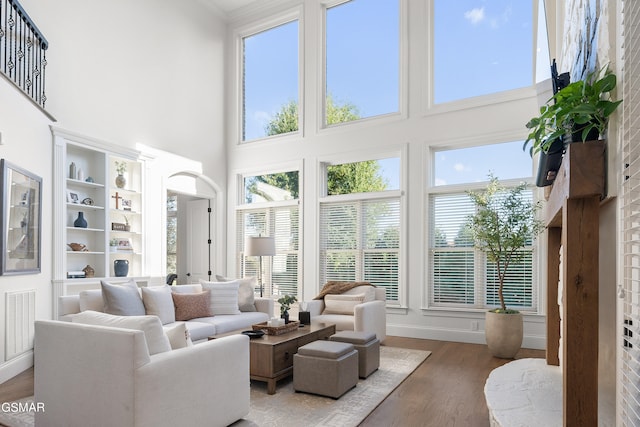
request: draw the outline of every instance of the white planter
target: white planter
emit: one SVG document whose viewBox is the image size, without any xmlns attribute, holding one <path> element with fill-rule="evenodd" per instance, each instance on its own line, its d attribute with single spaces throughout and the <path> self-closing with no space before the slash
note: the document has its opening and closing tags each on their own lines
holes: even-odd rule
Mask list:
<svg viewBox="0 0 640 427">
<path fill-rule="evenodd" d="M 488 347 L 494 357 L 509 359 L 514 358 L 516 354 L 521 347 L 523 338 L 523 318 L 521 313 L 509 314 L 487 312 L 485 319 L 485 336 Z"/>
</svg>

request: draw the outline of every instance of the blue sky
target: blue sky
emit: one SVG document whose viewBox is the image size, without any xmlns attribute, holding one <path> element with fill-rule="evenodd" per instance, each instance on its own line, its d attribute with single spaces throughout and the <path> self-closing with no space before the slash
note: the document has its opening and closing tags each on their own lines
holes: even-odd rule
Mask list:
<svg viewBox="0 0 640 427">
<path fill-rule="evenodd" d="M 533 85 L 533 55 L 532 2 L 519 0 L 434 0 L 434 88 L 433 99 L 436 104 Z M 398 2 L 390 0 L 352 0 L 329 9 L 327 13 L 327 89 L 338 103 L 348 102 L 356 105 L 362 117 L 398 111 L 399 53 L 399 19 Z M 265 136 L 264 129 L 272 116 L 288 101 L 298 101 L 298 41 L 299 23 L 293 21 L 267 31 L 245 38 L 245 141 Z M 464 177 L 472 182 L 486 179 L 487 172 L 476 159 L 480 152 L 456 151 L 457 159 L 448 162 L 437 156 L 442 165 L 437 167 L 437 182 L 455 183 Z M 492 158 L 509 170 L 495 170 L 497 177 L 506 178 L 532 166 L 527 153 L 523 158 L 504 146 L 485 157 L 488 165 Z M 516 142 L 509 147 L 517 147 L 520 155 L 522 142 Z M 392 176 L 398 175 L 391 166 L 385 165 Z"/>
</svg>

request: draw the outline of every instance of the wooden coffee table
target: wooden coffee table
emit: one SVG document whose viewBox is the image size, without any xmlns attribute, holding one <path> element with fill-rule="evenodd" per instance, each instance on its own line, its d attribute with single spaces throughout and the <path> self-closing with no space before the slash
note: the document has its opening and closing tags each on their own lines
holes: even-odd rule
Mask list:
<svg viewBox="0 0 640 427">
<path fill-rule="evenodd" d="M 331 324 L 312 322 L 312 325 L 305 325 L 297 330 L 280 335 L 265 335 L 259 338 L 250 338 L 250 379 L 259 381 L 266 382 L 268 394 L 275 394 L 277 381 L 293 374 L 293 356 L 301 346 L 320 339 L 327 339 L 335 333 L 335 325 Z M 234 331 L 228 333 L 212 336 L 211 339 L 237 334 L 243 331 Z"/>
</svg>

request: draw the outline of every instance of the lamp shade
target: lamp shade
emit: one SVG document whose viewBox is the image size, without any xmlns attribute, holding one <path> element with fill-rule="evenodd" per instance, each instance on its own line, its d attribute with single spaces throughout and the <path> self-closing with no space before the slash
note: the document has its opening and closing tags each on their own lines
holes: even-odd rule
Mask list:
<svg viewBox="0 0 640 427">
<path fill-rule="evenodd" d="M 273 256 L 276 254 L 275 247 L 275 239 L 272 237 L 258 237 L 252 236 L 246 238 L 245 243 L 245 256 Z"/>
</svg>

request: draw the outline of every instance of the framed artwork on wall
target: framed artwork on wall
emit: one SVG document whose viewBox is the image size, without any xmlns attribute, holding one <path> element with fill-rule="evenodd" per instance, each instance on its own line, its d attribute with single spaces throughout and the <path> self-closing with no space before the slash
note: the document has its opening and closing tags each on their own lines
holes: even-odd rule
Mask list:
<svg viewBox="0 0 640 427">
<path fill-rule="evenodd" d="M 0 189 L 2 193 L 0 199 L 1 204 L 0 211 L 2 227 L 0 246 L 0 275 L 32 274 L 41 272 L 41 200 L 42 178 L 10 163 L 4 159 L 0 159 Z"/>
</svg>

